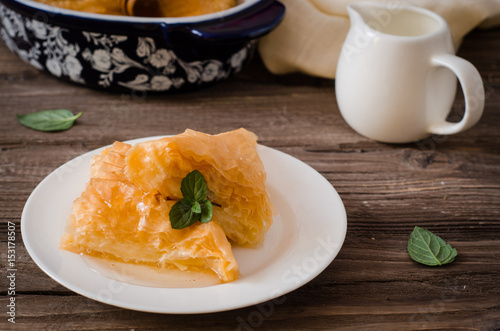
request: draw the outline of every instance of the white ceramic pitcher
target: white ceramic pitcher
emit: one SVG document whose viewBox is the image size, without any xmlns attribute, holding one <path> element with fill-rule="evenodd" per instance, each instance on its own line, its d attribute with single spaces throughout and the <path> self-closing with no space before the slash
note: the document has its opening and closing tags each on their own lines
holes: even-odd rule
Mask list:
<svg viewBox="0 0 500 331">
<path fill-rule="evenodd" d="M 428 10 L 409 6 L 372 3 L 357 3 L 348 6 L 351 28 L 343 45 L 337 68 L 335 84 L 337 101 L 342 115 L 348 124 L 360 134 L 379 141 L 393 143 L 405 143 L 422 139 L 432 134 L 446 135 L 461 132 L 473 126 L 480 119 L 484 106 L 484 89 L 481 77 L 472 64 L 454 55 L 454 50 L 448 26 L 442 17 Z M 445 121 L 453 105 L 456 92 L 456 74 L 464 92 L 465 112 L 461 121 L 457 123 Z"/>
</svg>

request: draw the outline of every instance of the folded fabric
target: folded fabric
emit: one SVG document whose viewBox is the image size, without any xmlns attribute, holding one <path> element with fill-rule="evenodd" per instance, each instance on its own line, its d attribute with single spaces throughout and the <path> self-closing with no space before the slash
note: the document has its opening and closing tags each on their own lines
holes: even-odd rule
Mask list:
<svg viewBox="0 0 500 331">
<path fill-rule="evenodd" d="M 327 78 L 334 78 L 338 59 L 342 45 L 350 26 L 347 7 L 350 3 L 359 2 L 352 0 L 280 0 L 286 7 L 286 14 L 282 23 L 271 33 L 260 40 L 259 45 L 259 52 L 265 65 L 272 73 L 281 74 L 296 72 Z M 473 29 L 478 26 L 487 28 L 500 24 L 500 0 L 371 0 L 392 5 L 398 3 L 423 7 L 431 10 L 439 14 L 448 22 L 456 49 L 460 44 L 462 38 Z"/>
</svg>

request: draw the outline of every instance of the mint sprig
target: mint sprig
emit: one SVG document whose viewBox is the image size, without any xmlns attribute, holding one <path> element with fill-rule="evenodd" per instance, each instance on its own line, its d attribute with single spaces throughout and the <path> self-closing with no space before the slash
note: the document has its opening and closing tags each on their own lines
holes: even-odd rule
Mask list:
<svg viewBox="0 0 500 331">
<path fill-rule="evenodd" d="M 407 243 L 407 249 L 410 256 L 416 262 L 430 266 L 439 266 L 453 262 L 457 254 L 457 250 L 453 248 L 442 239 L 430 231 L 421 228 L 416 225 Z"/>
<path fill-rule="evenodd" d="M 183 198 L 175 203 L 172 207 L 169 213 L 170 222 L 173 229 L 182 229 L 192 225 L 197 222 L 206 223 L 212 219 L 213 213 L 213 205 L 220 206 L 220 205 L 211 202 L 207 196 L 207 185 L 204 177 L 198 170 L 194 170 L 184 177 L 181 183 L 181 191 L 183 195 Z"/>
</svg>

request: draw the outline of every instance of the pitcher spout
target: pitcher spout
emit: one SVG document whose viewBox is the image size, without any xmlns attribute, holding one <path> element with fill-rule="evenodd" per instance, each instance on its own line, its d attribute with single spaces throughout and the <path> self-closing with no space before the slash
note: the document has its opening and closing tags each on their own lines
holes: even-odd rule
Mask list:
<svg viewBox="0 0 500 331">
<path fill-rule="evenodd" d="M 393 15 L 402 9 L 395 6 L 388 6 L 387 4 L 383 4 L 370 2 L 359 2 L 348 5 L 347 9 L 350 20 L 352 26 L 362 26 L 385 25 L 389 23 Z"/>
<path fill-rule="evenodd" d="M 356 26 L 363 25 L 365 24 L 365 20 L 363 16 L 361 15 L 361 11 L 359 7 L 363 4 L 359 4 L 355 3 L 356 4 L 351 4 L 347 6 L 347 10 L 349 17 L 351 25 L 352 26 Z"/>
</svg>

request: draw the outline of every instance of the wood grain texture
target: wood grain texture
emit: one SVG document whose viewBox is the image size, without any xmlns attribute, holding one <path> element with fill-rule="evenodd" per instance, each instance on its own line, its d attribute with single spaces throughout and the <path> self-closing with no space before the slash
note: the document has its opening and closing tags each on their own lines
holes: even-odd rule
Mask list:
<svg viewBox="0 0 500 331">
<path fill-rule="evenodd" d="M 500 56 L 500 30 L 473 31 L 463 42 L 458 54 L 473 63 L 483 76 L 486 93 L 486 108 L 481 121 L 471 130 L 449 137 L 435 136 L 414 144 L 396 145 L 380 144 L 358 135 L 349 128 L 341 117 L 336 104 L 333 81 L 299 75 L 274 76 L 266 71 L 259 59 L 231 80 L 195 93 L 166 96 L 153 96 L 112 94 L 64 83 L 25 64 L 0 44 L 0 238 L 0 276 L 4 280 L 0 289 L 0 307 L 8 305 L 6 260 L 7 223 L 17 224 L 16 247 L 18 273 L 16 281 L 17 323 L 13 328 L 2 311 L 0 329 L 39 330 L 151 330 L 155 329 L 188 330 L 500 330 Z M 257 133 L 262 144 L 278 149 L 302 160 L 320 172 L 338 191 L 345 205 L 348 218 L 348 232 L 343 248 L 332 264 L 313 281 L 281 298 L 259 305 L 226 312 L 191 316 L 153 314 L 126 310 L 97 302 L 73 293 L 46 276 L 30 258 L 22 242 L 19 228 L 22 209 L 30 193 L 45 176 L 62 164 L 81 154 L 112 142 L 148 136 L 180 133 L 187 127 L 213 134 L 243 126 Z M 458 249 L 459 255 L 453 264 L 440 268 L 429 268 L 411 261 L 406 252 L 406 242 L 415 224 L 430 229 Z M 30 130 L 17 124 L 15 114 L 53 108 L 68 108 L 75 112 L 84 111 L 76 126 L 66 132 L 50 134 Z M 463 100 L 459 92 L 451 117 L 459 117 Z"/>
</svg>

